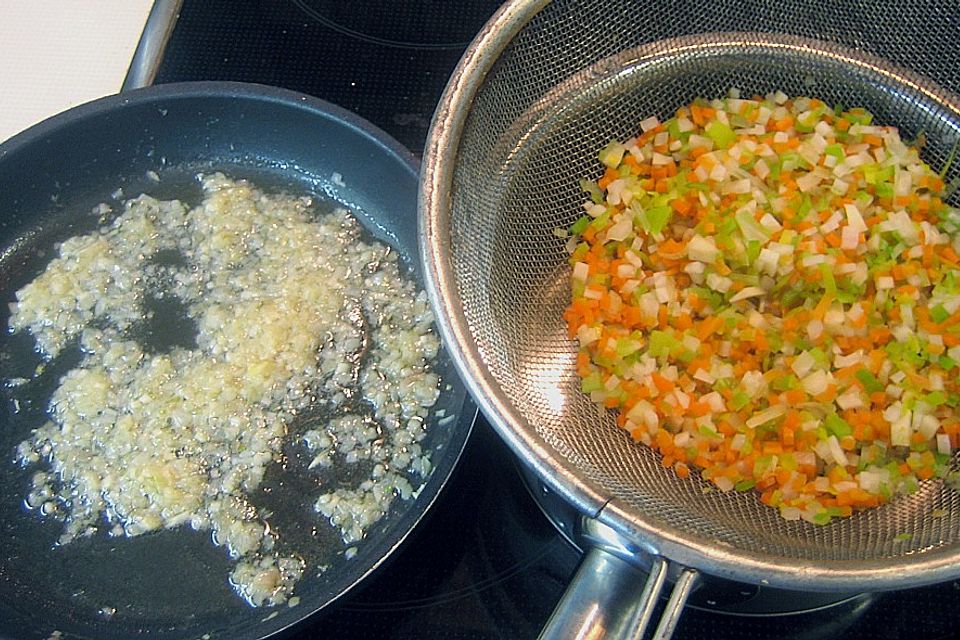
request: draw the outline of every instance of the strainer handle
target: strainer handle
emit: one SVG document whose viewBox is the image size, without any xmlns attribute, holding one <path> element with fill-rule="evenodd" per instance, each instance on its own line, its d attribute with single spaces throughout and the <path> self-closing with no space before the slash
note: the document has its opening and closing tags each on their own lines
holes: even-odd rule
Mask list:
<svg viewBox="0 0 960 640">
<path fill-rule="evenodd" d="M 586 554 L 569 586 L 540 634 L 540 640 L 592 640 L 621 638 L 635 640 L 643 638 L 651 620 L 671 567 L 667 560 L 654 556 L 644 588 L 637 597 L 637 585 L 643 574 L 636 565 L 600 547 L 592 547 Z M 688 596 L 697 583 L 698 573 L 693 569 L 683 568 L 675 582 L 670 598 L 651 640 L 670 640 Z"/>
</svg>

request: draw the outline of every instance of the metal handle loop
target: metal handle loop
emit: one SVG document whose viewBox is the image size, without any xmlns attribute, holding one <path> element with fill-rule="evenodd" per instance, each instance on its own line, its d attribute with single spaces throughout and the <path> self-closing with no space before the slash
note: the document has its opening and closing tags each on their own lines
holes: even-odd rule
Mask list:
<svg viewBox="0 0 960 640">
<path fill-rule="evenodd" d="M 587 552 L 571 582 L 539 636 L 540 640 L 578 640 L 623 639 L 640 640 L 644 637 L 666 582 L 670 565 L 665 559 L 655 556 L 643 590 L 636 596 L 638 581 L 643 580 L 643 573 L 637 566 L 595 545 Z M 698 574 L 694 569 L 684 568 L 680 573 L 654 634 L 652 640 L 670 640 L 688 596 L 696 585 Z"/>
</svg>

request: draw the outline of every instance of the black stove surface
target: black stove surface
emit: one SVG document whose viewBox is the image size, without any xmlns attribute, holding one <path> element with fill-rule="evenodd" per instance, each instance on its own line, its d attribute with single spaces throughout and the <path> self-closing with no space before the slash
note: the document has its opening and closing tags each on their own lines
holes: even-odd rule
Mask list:
<svg viewBox="0 0 960 640">
<path fill-rule="evenodd" d="M 317 96 L 352 111 L 381 127 L 419 156 L 425 142 L 430 119 L 447 80 L 467 44 L 499 4 L 490 0 L 424 0 L 343 2 L 331 0 L 273 0 L 265 2 L 226 0 L 185 0 L 157 75 L 156 83 L 190 80 L 235 80 L 280 86 Z M 400 553 L 347 597 L 291 632 L 293 640 L 323 637 L 397 639 L 507 639 L 536 637 L 576 567 L 580 555 L 542 515 L 516 471 L 511 454 L 481 417 L 461 463 L 437 504 Z M 856 598 L 828 609 L 787 616 L 745 617 L 687 608 L 674 637 L 688 639 L 837 639 L 842 640 L 920 638 L 927 640 L 960 637 L 960 582 L 914 590 Z"/>
<path fill-rule="evenodd" d="M 273 0 L 269 2 L 185 1 L 156 79 L 157 83 L 184 80 L 234 80 L 282 86 L 325 99 L 366 118 L 418 153 L 424 145 L 431 117 L 448 78 L 465 47 L 499 4 L 491 0 L 464 2 L 441 0 L 343 2 L 332 0 Z"/>
</svg>

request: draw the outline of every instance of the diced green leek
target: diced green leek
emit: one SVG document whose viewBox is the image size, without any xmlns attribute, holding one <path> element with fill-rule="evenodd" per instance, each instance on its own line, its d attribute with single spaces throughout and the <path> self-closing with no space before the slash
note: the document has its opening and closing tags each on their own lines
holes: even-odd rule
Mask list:
<svg viewBox="0 0 960 640">
<path fill-rule="evenodd" d="M 730 401 L 730 405 L 734 410 L 738 411 L 750 403 L 750 397 L 744 392 L 739 390 L 734 392 Z"/>
<path fill-rule="evenodd" d="M 886 388 L 884 386 L 868 369 L 861 369 L 856 372 L 855 377 L 860 381 L 864 388 L 869 393 L 874 393 L 882 391 Z"/>
<path fill-rule="evenodd" d="M 838 438 L 840 438 L 852 435 L 853 431 L 851 425 L 838 415 L 833 413 L 826 416 L 824 423 L 827 429 L 830 433 Z"/>
<path fill-rule="evenodd" d="M 837 286 L 832 269 L 832 265 L 825 263 L 821 263 L 820 266 L 821 275 L 823 282 L 824 290 L 826 294 L 836 297 L 837 291 Z"/>
<path fill-rule="evenodd" d="M 594 391 L 598 391 L 604 388 L 604 384 L 601 375 L 598 373 L 592 373 L 584 378 L 581 383 L 581 390 L 585 393 L 590 393 Z"/>
<path fill-rule="evenodd" d="M 939 324 L 945 321 L 950 317 L 950 313 L 941 305 L 937 305 L 930 310 L 930 318 L 935 322 Z"/>
<path fill-rule="evenodd" d="M 661 233 L 671 217 L 672 210 L 669 206 L 652 207 L 646 211 L 646 221 L 647 225 L 645 229 L 648 233 L 658 234 Z"/>
<path fill-rule="evenodd" d="M 830 144 L 824 148 L 824 154 L 836 158 L 836 160 L 841 161 L 845 160 L 846 156 L 843 146 L 840 144 Z"/>
<path fill-rule="evenodd" d="M 589 216 L 585 215 L 579 218 L 570 228 L 569 230 L 571 234 L 578 235 L 582 233 L 587 229 L 589 225 L 592 220 Z"/>
<path fill-rule="evenodd" d="M 714 143 L 717 148 L 724 149 L 729 148 L 737 138 L 737 135 L 730 126 L 717 120 L 714 120 L 706 125 L 705 132 Z"/>
<path fill-rule="evenodd" d="M 655 330 L 650 333 L 648 348 L 648 353 L 654 357 L 664 357 L 670 355 L 673 351 L 681 349 L 683 344 L 672 335 L 664 331 Z"/>
</svg>

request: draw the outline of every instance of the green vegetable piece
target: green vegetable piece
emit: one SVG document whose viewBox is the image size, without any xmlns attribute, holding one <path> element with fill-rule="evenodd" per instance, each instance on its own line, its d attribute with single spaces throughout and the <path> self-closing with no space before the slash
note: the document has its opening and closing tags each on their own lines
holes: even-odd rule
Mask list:
<svg viewBox="0 0 960 640">
<path fill-rule="evenodd" d="M 935 322 L 939 324 L 945 321 L 950 317 L 950 313 L 941 305 L 937 305 L 930 310 L 930 318 Z"/>
<path fill-rule="evenodd" d="M 955 271 L 951 271 L 946 274 L 941 282 L 934 290 L 938 292 L 941 288 L 945 293 L 952 294 L 960 293 L 960 288 Z"/>
<path fill-rule="evenodd" d="M 836 297 L 837 293 L 837 285 L 832 270 L 832 266 L 826 263 L 822 263 L 819 265 L 820 269 L 825 293 L 830 295 Z"/>
<path fill-rule="evenodd" d="M 753 472 L 754 476 L 760 476 L 772 466 L 773 462 L 773 456 L 768 454 L 759 456 L 756 460 L 753 467 Z"/>
<path fill-rule="evenodd" d="M 879 182 L 880 165 L 876 164 L 866 164 L 861 166 L 861 170 L 863 174 L 864 180 L 868 185 L 875 185 Z"/>
<path fill-rule="evenodd" d="M 827 355 L 823 350 L 818 347 L 816 347 L 809 350 L 809 354 L 813 357 L 818 366 L 825 369 L 829 369 L 830 365 L 830 360 Z"/>
<path fill-rule="evenodd" d="M 822 511 L 813 516 L 812 520 L 814 524 L 823 525 L 828 524 L 831 520 L 831 515 L 826 511 Z"/>
<path fill-rule="evenodd" d="M 715 120 L 706 125 L 705 132 L 709 138 L 711 138 L 717 148 L 725 149 L 730 147 L 736 139 L 737 135 L 730 126 L 717 120 Z"/>
<path fill-rule="evenodd" d="M 853 431 L 851 425 L 838 415 L 834 413 L 830 413 L 825 420 L 825 426 L 830 433 L 838 438 L 840 438 L 852 435 Z"/>
<path fill-rule="evenodd" d="M 797 208 L 797 216 L 799 220 L 803 220 L 809 214 L 813 207 L 812 199 L 809 194 L 804 194 L 800 204 Z"/>
<path fill-rule="evenodd" d="M 870 125 L 874 116 L 864 109 L 857 107 L 859 108 L 854 108 L 845 114 L 845 117 L 853 123 L 864 125 Z"/>
<path fill-rule="evenodd" d="M 884 182 L 882 183 L 878 183 L 875 187 L 876 195 L 881 198 L 893 198 L 894 194 L 894 186 L 890 183 Z"/>
<path fill-rule="evenodd" d="M 642 343 L 636 340 L 629 338 L 623 338 L 618 340 L 616 348 L 616 353 L 621 357 L 626 357 L 636 352 L 642 347 Z"/>
<path fill-rule="evenodd" d="M 855 377 L 860 381 L 864 388 L 869 393 L 874 393 L 882 391 L 886 388 L 884 386 L 868 369 L 861 369 L 855 373 Z"/>
<path fill-rule="evenodd" d="M 593 227 L 595 230 L 599 231 L 605 228 L 609 223 L 611 216 L 609 208 L 608 210 L 591 221 L 589 226 Z"/>
<path fill-rule="evenodd" d="M 672 215 L 672 210 L 669 206 L 652 207 L 646 211 L 646 215 L 648 226 L 646 229 L 649 233 L 657 234 L 662 232 Z"/>
<path fill-rule="evenodd" d="M 648 348 L 649 355 L 656 357 L 664 357 L 670 355 L 671 352 L 682 347 L 682 343 L 673 336 L 664 331 L 655 330 L 650 333 Z"/>
<path fill-rule="evenodd" d="M 738 390 L 732 395 L 730 403 L 732 408 L 737 411 L 745 407 L 750 402 L 750 398 L 745 392 Z"/>
<path fill-rule="evenodd" d="M 713 428 L 709 426 L 705 425 L 700 425 L 698 429 L 699 433 L 705 437 L 714 438 L 720 438 L 719 433 Z"/>
<path fill-rule="evenodd" d="M 846 304 L 851 304 L 861 299 L 861 294 L 845 291 L 838 291 L 836 295 L 836 299 L 840 302 Z"/>
<path fill-rule="evenodd" d="M 953 145 L 949 154 L 946 162 L 939 172 L 939 177 L 944 180 L 957 156 L 958 148 L 960 148 L 960 140 L 958 140 Z"/>
<path fill-rule="evenodd" d="M 585 215 L 579 218 L 569 229 L 570 233 L 574 235 L 579 235 L 587 229 L 592 219 L 589 216 Z"/>
<path fill-rule="evenodd" d="M 831 144 L 824 148 L 824 154 L 835 157 L 839 161 L 845 160 L 846 156 L 843 146 L 839 144 Z"/>
<path fill-rule="evenodd" d="M 679 121 L 675 118 L 671 118 L 666 124 L 666 129 L 671 139 L 676 140 L 681 139 L 681 134 L 679 126 Z"/>
<path fill-rule="evenodd" d="M 794 471 L 798 469 L 798 464 L 794 455 L 790 453 L 785 453 L 780 456 L 779 461 L 780 466 L 786 470 L 790 471 Z"/>
<path fill-rule="evenodd" d="M 601 375 L 598 373 L 592 373 L 581 381 L 581 389 L 583 393 L 590 393 L 594 391 L 598 391 L 604 388 L 604 386 Z"/>
<path fill-rule="evenodd" d="M 795 375 L 789 374 L 775 379 L 771 384 L 771 387 L 776 391 L 781 392 L 790 390 L 796 388 L 800 384 L 798 379 Z"/>
</svg>

